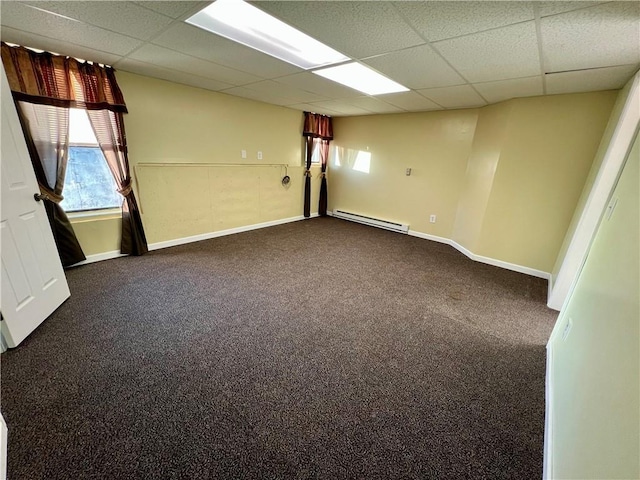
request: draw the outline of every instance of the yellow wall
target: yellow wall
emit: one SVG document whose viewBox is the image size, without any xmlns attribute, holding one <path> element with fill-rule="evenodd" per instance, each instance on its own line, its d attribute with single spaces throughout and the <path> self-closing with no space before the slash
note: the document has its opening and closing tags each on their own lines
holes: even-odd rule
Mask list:
<svg viewBox="0 0 640 480">
<path fill-rule="evenodd" d="M 604 218 L 597 232 L 585 264 L 574 290 L 561 314 L 549 344 L 551 363 L 550 379 L 552 384 L 551 412 L 552 478 L 573 479 L 640 479 L 640 356 L 639 349 L 640 327 L 640 205 L 639 186 L 640 140 L 636 140 L 613 195 L 619 201 L 610 219 Z M 565 340 L 562 334 L 571 318 L 572 326 Z"/>
<path fill-rule="evenodd" d="M 569 224 L 616 97 L 615 91 L 593 93 L 525 98 L 510 101 L 511 109 L 487 208 L 485 212 L 481 235 L 474 253 L 547 272 L 551 272 Z"/>
<path fill-rule="evenodd" d="M 474 137 L 461 192 L 455 214 L 455 223 L 451 238 L 472 252 L 476 250 L 478 239 L 482 231 L 484 216 L 492 189 L 494 176 L 497 168 L 506 133 L 512 103 L 506 102 L 497 104 L 480 109 L 478 122 Z"/>
<path fill-rule="evenodd" d="M 412 229 L 439 236 L 450 237 L 453 228 L 458 198 L 460 194 L 478 116 L 477 109 L 415 113 L 335 118 L 334 123 L 334 147 L 330 161 L 328 186 L 329 209 L 338 208 L 357 213 L 409 224 Z M 359 151 L 371 153 L 370 173 L 353 170 L 355 158 Z M 438 221 L 434 224 L 429 223 L 429 214 L 436 214 Z M 412 168 L 411 176 L 405 176 L 405 168 Z M 336 158 L 340 160 L 341 166 L 336 165 Z"/>
<path fill-rule="evenodd" d="M 124 116 L 132 173 L 137 196 L 143 212 L 142 217 L 148 242 L 153 243 L 302 215 L 303 190 L 302 175 L 302 112 L 120 71 L 116 75 L 130 113 Z M 72 220 L 80 242 L 87 255 L 119 250 L 120 221 L 116 218 L 78 219 Z M 312 183 L 312 213 L 317 212 L 319 178 L 316 166 Z M 286 189 L 280 182 L 286 168 L 268 164 L 286 164 L 292 181 Z M 144 166 L 150 164 L 204 164 L 200 166 Z M 247 150 L 247 159 L 240 158 L 242 149 Z M 264 153 L 261 161 L 257 159 L 257 151 Z"/>
<path fill-rule="evenodd" d="M 349 211 L 409 224 L 414 231 L 452 239 L 475 254 L 545 272 L 551 271 L 616 97 L 616 91 L 516 99 L 480 109 L 342 118 L 334 119 L 335 139 L 329 179 L 329 206 Z M 371 154 L 371 170 L 369 174 L 354 171 L 351 152 L 368 150 Z M 429 214 L 437 214 L 437 223 L 429 224 Z M 405 167 L 414 168 L 411 177 L 404 176 Z M 345 165 L 336 166 L 336 157 Z"/>
</svg>

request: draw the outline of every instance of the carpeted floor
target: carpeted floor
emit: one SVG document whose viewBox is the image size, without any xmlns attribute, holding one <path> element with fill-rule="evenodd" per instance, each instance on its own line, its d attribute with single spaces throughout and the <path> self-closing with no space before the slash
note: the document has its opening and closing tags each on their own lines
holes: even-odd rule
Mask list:
<svg viewBox="0 0 640 480">
<path fill-rule="evenodd" d="M 9 428 L 9 479 L 368 479 L 534 479 L 542 476 L 545 344 L 557 315 L 545 307 L 546 281 L 471 261 L 449 246 L 330 218 L 323 217 L 152 252 L 144 257 L 116 259 L 80 267 L 67 271 L 72 297 L 19 347 L 2 355 L 2 411 Z"/>
</svg>

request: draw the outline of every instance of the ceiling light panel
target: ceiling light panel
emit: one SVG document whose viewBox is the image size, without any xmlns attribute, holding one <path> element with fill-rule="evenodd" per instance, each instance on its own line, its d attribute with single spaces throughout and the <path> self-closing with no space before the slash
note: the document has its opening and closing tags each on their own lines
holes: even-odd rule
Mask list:
<svg viewBox="0 0 640 480">
<path fill-rule="evenodd" d="M 311 72 L 354 89 L 369 95 L 376 95 L 408 91 L 409 89 L 398 83 L 359 63 L 353 62 L 334 67 L 330 67 Z"/>
<path fill-rule="evenodd" d="M 193 25 L 260 51 L 307 70 L 350 60 L 344 55 L 251 5 L 241 0 L 217 0 L 185 21 Z"/>
</svg>

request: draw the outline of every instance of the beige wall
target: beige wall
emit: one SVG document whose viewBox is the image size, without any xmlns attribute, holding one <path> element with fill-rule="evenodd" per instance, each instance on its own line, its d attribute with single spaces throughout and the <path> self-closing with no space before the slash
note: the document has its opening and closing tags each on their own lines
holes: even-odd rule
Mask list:
<svg viewBox="0 0 640 480">
<path fill-rule="evenodd" d="M 547 272 L 551 271 L 569 224 L 616 97 L 616 91 L 517 99 L 510 101 L 512 105 L 488 204 L 485 211 L 481 235 L 474 253 Z"/>
<path fill-rule="evenodd" d="M 478 239 L 482 231 L 484 216 L 492 189 L 494 176 L 497 169 L 502 147 L 504 143 L 511 107 L 510 101 L 497 104 L 480 109 L 478 122 L 474 137 L 470 155 L 467 161 L 467 166 L 455 216 L 455 223 L 451 238 L 471 251 L 476 251 Z"/>
<path fill-rule="evenodd" d="M 148 241 L 153 243 L 302 215 L 302 112 L 119 71 L 117 77 L 127 103 L 129 114 L 125 115 L 125 125 L 134 185 L 143 212 L 142 217 Z M 79 240 L 87 255 L 119 250 L 120 221 L 116 218 L 82 219 L 72 219 Z M 315 173 L 312 183 L 312 213 L 317 211 L 319 179 Z M 285 170 L 284 166 L 267 166 L 286 164 L 292 181 L 286 189 L 280 182 Z M 147 166 L 151 164 L 201 164 L 194 166 Z M 258 150 L 263 151 L 263 160 L 256 159 Z M 242 149 L 247 151 L 247 159 L 240 158 Z"/>
<path fill-rule="evenodd" d="M 551 418 L 551 478 L 574 479 L 640 479 L 640 278 L 640 207 L 639 184 L 640 142 L 636 134 L 635 144 L 613 194 L 618 203 L 610 219 L 604 218 L 598 230 L 583 269 L 559 319 L 549 344 L 551 362 L 550 381 L 553 387 L 550 400 Z M 562 334 L 569 320 L 573 323 L 565 340 Z"/>
<path fill-rule="evenodd" d="M 452 239 L 475 254 L 545 272 L 551 271 L 616 97 L 616 92 L 602 92 L 517 99 L 480 109 L 344 118 L 336 118 L 333 156 L 330 164 L 329 207 L 406 223 L 415 231 Z M 336 152 L 342 164 L 349 151 L 367 150 L 372 153 L 370 174 L 353 171 L 353 162 L 336 167 Z M 405 167 L 414 168 L 411 177 L 404 176 Z M 429 214 L 437 214 L 437 223 L 428 222 Z"/>
<path fill-rule="evenodd" d="M 478 114 L 477 109 L 437 112 L 334 118 L 334 143 L 329 169 L 329 209 L 340 208 L 357 213 L 409 224 L 412 229 L 439 236 L 450 237 L 453 229 L 456 210 L 471 147 Z M 371 153 L 370 172 L 366 173 L 354 170 L 355 158 L 359 151 Z M 438 221 L 434 224 L 429 223 L 429 214 L 436 214 Z M 405 175 L 405 168 L 413 168 L 410 176 Z M 336 157 L 342 165 L 336 166 Z"/>
</svg>

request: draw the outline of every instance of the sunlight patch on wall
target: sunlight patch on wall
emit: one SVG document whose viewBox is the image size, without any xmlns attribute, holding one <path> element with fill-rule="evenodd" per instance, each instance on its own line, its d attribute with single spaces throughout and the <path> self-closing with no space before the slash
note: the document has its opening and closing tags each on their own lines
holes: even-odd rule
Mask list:
<svg viewBox="0 0 640 480">
<path fill-rule="evenodd" d="M 333 167 L 345 167 L 358 172 L 370 174 L 370 171 L 372 154 L 368 151 L 364 151 L 352 149 L 347 149 L 338 146 L 334 148 L 333 163 Z"/>
</svg>

